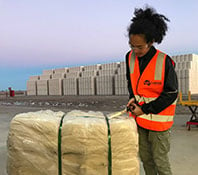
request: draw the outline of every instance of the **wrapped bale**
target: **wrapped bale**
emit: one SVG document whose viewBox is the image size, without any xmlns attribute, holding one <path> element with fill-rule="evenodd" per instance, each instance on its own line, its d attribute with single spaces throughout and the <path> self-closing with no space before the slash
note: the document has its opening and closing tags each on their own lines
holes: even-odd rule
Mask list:
<svg viewBox="0 0 198 175">
<path fill-rule="evenodd" d="M 122 116 L 118 118 L 109 120 L 109 129 L 104 114 L 97 112 L 91 112 L 87 113 L 80 111 L 71 111 L 64 117 L 62 129 L 62 170 L 63 174 L 78 175 L 108 175 L 109 172 L 114 175 L 138 175 L 139 173 L 138 145 L 138 137 L 136 124 L 134 119 L 130 119 L 126 116 Z M 108 128 L 110 132 L 110 135 L 108 135 Z M 109 137 L 111 142 L 109 143 Z"/>
<path fill-rule="evenodd" d="M 65 113 L 61 112 L 55 112 L 48 110 L 47 111 L 29 112 L 16 115 L 12 120 L 10 124 L 10 127 L 7 144 L 8 150 L 8 156 L 7 169 L 8 175 L 54 175 L 58 174 L 57 143 L 57 139 L 59 124 L 62 116 Z"/>
<path fill-rule="evenodd" d="M 62 170 L 63 174 L 78 175 L 107 175 L 108 173 L 108 131 L 107 127 L 106 122 L 102 113 L 98 112 L 95 113 L 91 112 L 73 111 L 70 112 L 64 117 L 62 129 Z"/>
<path fill-rule="evenodd" d="M 111 136 L 112 157 L 112 174 L 115 175 L 139 175 L 139 168 L 138 147 L 138 140 L 137 127 L 135 122 L 133 118 L 130 119 L 125 117 L 121 117 L 118 119 L 114 119 L 110 120 Z"/>
<path fill-rule="evenodd" d="M 114 119 L 109 120 L 100 112 L 85 112 L 76 110 L 70 112 L 65 115 L 61 112 L 56 113 L 51 111 L 41 111 L 33 113 L 19 114 L 13 119 L 10 126 L 10 130 L 8 138 L 8 174 L 11 175 L 57 175 L 111 175 L 139 175 L 138 146 L 138 138 L 136 125 L 135 121 L 124 116 Z"/>
</svg>

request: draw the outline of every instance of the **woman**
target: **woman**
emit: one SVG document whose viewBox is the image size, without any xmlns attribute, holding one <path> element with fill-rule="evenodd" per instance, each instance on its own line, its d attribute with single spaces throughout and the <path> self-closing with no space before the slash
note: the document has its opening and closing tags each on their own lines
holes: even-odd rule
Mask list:
<svg viewBox="0 0 198 175">
<path fill-rule="evenodd" d="M 167 29 L 166 21 L 170 21 L 163 15 L 159 14 L 151 7 L 147 7 L 144 9 L 135 9 L 134 16 L 131 21 L 132 21 L 128 29 L 129 43 L 131 50 L 126 54 L 127 78 L 128 82 L 129 98 L 130 99 L 127 105 L 130 109 L 130 116 L 134 117 L 138 126 L 139 140 L 139 150 L 140 156 L 146 175 L 170 175 L 172 174 L 168 156 L 168 153 L 170 149 L 170 129 L 173 124 L 173 119 L 175 112 L 176 102 L 178 91 L 177 77 L 174 68 L 175 64 L 169 56 L 158 50 L 152 45 L 155 43 L 161 43 L 166 33 Z"/>
</svg>

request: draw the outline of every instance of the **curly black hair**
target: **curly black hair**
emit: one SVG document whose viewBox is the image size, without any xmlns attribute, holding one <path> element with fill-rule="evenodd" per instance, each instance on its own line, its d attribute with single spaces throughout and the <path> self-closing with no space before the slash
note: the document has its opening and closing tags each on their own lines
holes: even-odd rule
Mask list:
<svg viewBox="0 0 198 175">
<path fill-rule="evenodd" d="M 128 30 L 128 36 L 130 36 L 132 34 L 142 34 L 144 35 L 147 42 L 152 42 L 161 43 L 161 42 L 166 34 L 166 32 L 168 29 L 166 22 L 167 21 L 169 21 L 169 19 L 164 16 L 164 15 L 156 13 L 155 9 L 147 6 L 145 9 L 139 8 L 141 9 L 135 9 L 134 15 L 136 16 L 131 19 L 132 22 L 129 27 Z"/>
</svg>

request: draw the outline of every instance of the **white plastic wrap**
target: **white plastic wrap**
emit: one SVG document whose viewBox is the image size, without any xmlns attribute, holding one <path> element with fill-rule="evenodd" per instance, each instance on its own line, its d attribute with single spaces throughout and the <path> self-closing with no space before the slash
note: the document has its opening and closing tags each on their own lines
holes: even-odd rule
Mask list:
<svg viewBox="0 0 198 175">
<path fill-rule="evenodd" d="M 48 111 L 42 111 L 20 114 L 14 117 L 10 125 L 10 129 L 8 139 L 8 175 L 58 175 L 58 132 L 61 119 L 64 113 L 62 112 L 55 112 L 47 110 Z M 109 151 L 108 127 L 103 113 L 90 111 L 91 112 L 85 112 L 76 110 L 70 112 L 65 115 L 62 125 L 61 134 L 61 149 L 62 175 L 108 175 L 109 165 L 108 155 Z M 138 144 L 138 135 L 135 121 L 124 116 L 109 120 L 111 136 L 111 161 L 112 175 L 139 175 Z"/>
<path fill-rule="evenodd" d="M 9 132 L 7 145 L 8 147 L 8 162 L 7 167 L 8 175 L 54 175 L 58 174 L 57 143 L 58 145 L 57 138 L 59 125 L 61 118 L 64 113 L 62 112 L 55 112 L 49 110 L 45 111 L 31 112 L 19 114 L 14 117 L 10 124 L 10 128 Z"/>
</svg>

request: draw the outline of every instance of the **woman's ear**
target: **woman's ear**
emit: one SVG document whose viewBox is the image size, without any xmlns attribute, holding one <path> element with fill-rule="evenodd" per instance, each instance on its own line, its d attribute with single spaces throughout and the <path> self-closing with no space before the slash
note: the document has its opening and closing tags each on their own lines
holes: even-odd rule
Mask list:
<svg viewBox="0 0 198 175">
<path fill-rule="evenodd" d="M 149 42 L 148 45 L 150 48 L 152 46 L 155 41 L 153 40 Z"/>
</svg>

